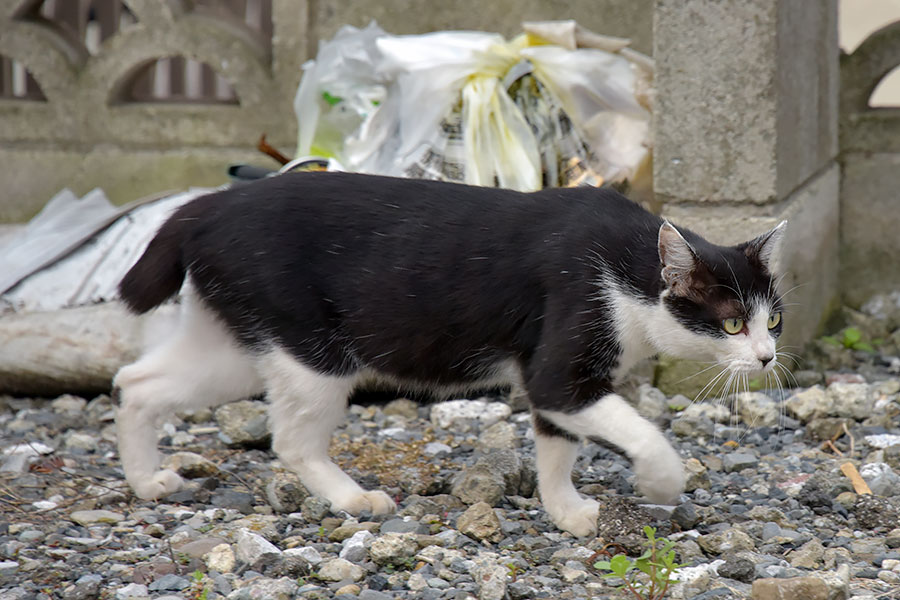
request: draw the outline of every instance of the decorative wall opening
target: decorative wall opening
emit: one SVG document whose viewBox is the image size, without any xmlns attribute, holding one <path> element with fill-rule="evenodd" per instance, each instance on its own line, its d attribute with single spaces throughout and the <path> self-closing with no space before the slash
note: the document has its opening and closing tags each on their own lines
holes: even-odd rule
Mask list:
<svg viewBox="0 0 900 600">
<path fill-rule="evenodd" d="M 868 101 L 868 106 L 874 108 L 881 107 L 900 108 L 900 103 L 896 100 L 900 95 L 900 66 L 897 66 L 890 72 L 878 83 Z"/>
<path fill-rule="evenodd" d="M 32 101 L 47 101 L 39 85 L 27 68 L 21 63 L 8 57 L 0 55 L 0 99 L 6 99 Z"/>
<path fill-rule="evenodd" d="M 122 87 L 118 98 L 118 102 L 208 103 L 213 104 L 238 104 L 238 99 L 231 85 L 207 64 L 181 56 L 159 58 L 138 68 L 130 80 Z"/>
</svg>

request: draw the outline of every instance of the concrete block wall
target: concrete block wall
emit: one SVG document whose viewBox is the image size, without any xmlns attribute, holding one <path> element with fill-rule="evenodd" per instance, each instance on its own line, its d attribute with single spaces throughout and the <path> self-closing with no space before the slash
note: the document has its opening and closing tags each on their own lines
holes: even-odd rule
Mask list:
<svg viewBox="0 0 900 600">
<path fill-rule="evenodd" d="M 105 40 L 93 56 L 80 41 L 60 32 L 53 24 L 34 17 L 32 0 L 0 0 L 0 54 L 23 63 L 40 85 L 47 101 L 0 100 L 0 223 L 22 222 L 34 215 L 53 194 L 66 185 L 79 194 L 101 186 L 114 202 L 122 203 L 163 190 L 224 183 L 226 165 L 236 162 L 250 162 L 275 168 L 275 163 L 254 150 L 258 137 L 265 131 L 271 144 L 292 155 L 296 141 L 296 124 L 292 104 L 304 60 L 314 56 L 320 39 L 330 39 L 343 23 L 364 27 L 374 17 L 386 31 L 402 34 L 445 29 L 476 29 L 516 35 L 523 20 L 574 19 L 595 31 L 632 38 L 636 49 L 649 53 L 652 46 L 652 0 L 465 0 L 442 4 L 424 0 L 272 0 L 273 32 L 270 45 L 252 34 L 243 23 L 224 12 L 211 12 L 189 1 L 123 0 L 138 21 Z M 211 105 L 129 102 L 124 91 L 138 69 L 149 62 L 169 56 L 183 56 L 206 63 L 231 84 L 238 98 L 238 105 Z"/>
<path fill-rule="evenodd" d="M 784 251 L 782 290 L 794 289 L 789 300 L 803 306 L 785 319 L 787 343 L 800 343 L 816 333 L 826 312 L 838 302 L 839 215 L 837 145 L 838 89 L 837 0 L 656 0 L 654 19 L 657 103 L 653 123 L 655 135 L 654 186 L 661 213 L 721 243 L 735 243 L 751 238 L 785 219 L 789 220 Z"/>
<path fill-rule="evenodd" d="M 841 57 L 841 108 L 840 129 L 841 161 L 843 169 L 841 188 L 841 281 L 845 299 L 849 304 L 858 306 L 877 293 L 900 289 L 900 156 L 900 108 L 871 108 L 869 101 L 878 84 L 900 64 L 900 22 L 894 22 L 872 34 L 852 54 Z"/>
</svg>

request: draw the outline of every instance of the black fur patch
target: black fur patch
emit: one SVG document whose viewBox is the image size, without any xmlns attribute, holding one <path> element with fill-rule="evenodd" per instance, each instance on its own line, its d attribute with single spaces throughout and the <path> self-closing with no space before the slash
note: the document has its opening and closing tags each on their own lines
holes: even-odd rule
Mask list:
<svg viewBox="0 0 900 600">
<path fill-rule="evenodd" d="M 535 431 L 538 435 L 542 435 L 546 437 L 560 437 L 577 444 L 580 440 L 578 436 L 559 427 L 536 412 L 533 416 L 533 422 Z"/>
<path fill-rule="evenodd" d="M 600 289 L 601 275 L 615 279 L 618 287 L 646 302 L 657 302 L 662 288 L 657 240 L 661 220 L 612 190 L 589 188 L 549 189 L 529 194 L 438 182 L 338 173 L 300 173 L 281 175 L 199 198 L 180 208 L 164 226 L 119 287 L 126 303 L 137 312 L 148 310 L 173 295 L 188 272 L 201 299 L 251 352 L 280 345 L 309 367 L 328 374 L 349 374 L 368 367 L 398 380 L 431 384 L 474 384 L 492 374 L 500 363 L 515 363 L 521 371 L 532 404 L 540 409 L 574 412 L 612 390 L 611 375 L 622 352 Z M 728 285 L 733 271 L 741 289 L 757 291 L 768 286 L 768 278 L 753 270 L 743 252 L 711 245 L 688 231 L 679 230 L 699 251 L 717 278 Z M 685 326 L 711 335 L 717 296 L 707 306 L 669 300 L 669 308 Z M 712 289 L 724 299 L 729 297 L 727 287 Z"/>
</svg>

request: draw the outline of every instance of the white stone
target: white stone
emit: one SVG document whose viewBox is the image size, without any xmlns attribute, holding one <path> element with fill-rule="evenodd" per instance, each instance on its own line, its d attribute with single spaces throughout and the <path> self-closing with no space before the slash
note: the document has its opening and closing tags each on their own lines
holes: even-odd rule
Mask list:
<svg viewBox="0 0 900 600">
<path fill-rule="evenodd" d="M 495 423 L 510 418 L 511 410 L 509 406 L 503 403 L 495 402 L 488 402 L 481 400 L 454 400 L 434 405 L 431 410 L 431 420 L 434 425 L 443 429 L 456 429 L 466 431 L 474 421 L 481 427 L 487 427 Z"/>
<path fill-rule="evenodd" d="M 837 382 L 830 385 L 826 391 L 827 396 L 833 400 L 833 412 L 836 417 L 851 417 L 858 420 L 862 420 L 871 415 L 874 403 L 874 398 L 870 386 L 864 383 L 845 383 Z"/>
<path fill-rule="evenodd" d="M 251 565 L 255 563 L 266 555 L 281 555 L 282 551 L 258 534 L 253 533 L 246 529 L 240 529 L 237 534 L 236 558 L 242 562 Z"/>
<path fill-rule="evenodd" d="M 893 496 L 900 488 L 900 476 L 897 475 L 890 466 L 882 462 L 874 462 L 862 465 L 859 470 L 860 474 L 869 486 L 871 490 L 875 495 L 882 496 Z"/>
<path fill-rule="evenodd" d="M 474 561 L 475 565 L 470 572 L 475 581 L 477 586 L 479 600 L 502 600 L 506 595 L 508 570 L 495 562 L 489 558 L 480 558 Z"/>
<path fill-rule="evenodd" d="M 420 591 L 429 587 L 426 578 L 422 575 L 418 573 L 412 573 L 407 582 L 407 586 L 410 591 L 416 592 Z"/>
<path fill-rule="evenodd" d="M 354 563 L 363 562 L 367 556 L 367 549 L 369 545 L 376 538 L 372 533 L 366 530 L 362 530 L 355 533 L 349 538 L 345 539 L 342 544 L 342 548 L 339 554 L 339 557 Z"/>
<path fill-rule="evenodd" d="M 785 403 L 786 408 L 789 413 L 804 423 L 817 415 L 827 414 L 832 411 L 833 404 L 833 400 L 826 394 L 824 389 L 819 386 L 815 386 L 791 396 Z"/>
<path fill-rule="evenodd" d="M 429 442 L 424 446 L 423 451 L 426 455 L 433 456 L 442 453 L 448 453 L 452 452 L 452 448 L 444 443 L 438 442 Z"/>
<path fill-rule="evenodd" d="M 236 557 L 230 545 L 226 543 L 222 543 L 212 548 L 203 558 L 207 566 L 210 570 L 214 570 L 220 573 L 229 573 L 233 571 L 236 563 Z"/>
<path fill-rule="evenodd" d="M 348 580 L 357 581 L 361 580 L 365 574 L 364 569 L 342 558 L 337 558 L 323 562 L 320 566 L 318 570 L 319 577 L 327 581 L 333 581 L 335 582 Z"/>
<path fill-rule="evenodd" d="M 146 585 L 132 583 L 118 589 L 115 593 L 116 600 L 122 600 L 132 598 L 149 598 L 149 591 Z"/>
<path fill-rule="evenodd" d="M 895 445 L 900 445 L 900 435 L 894 434 L 875 434 L 873 435 L 869 435 L 864 437 L 865 442 L 870 446 L 875 448 L 882 449 Z"/>
<path fill-rule="evenodd" d="M 672 574 L 672 578 L 683 583 L 693 583 L 705 577 L 718 576 L 716 569 L 727 561 L 719 559 L 712 562 L 691 567 L 682 567 Z"/>
<path fill-rule="evenodd" d="M 283 554 L 290 557 L 298 557 L 304 560 L 308 563 L 313 566 L 320 564 L 323 560 L 322 556 L 315 548 L 308 546 L 305 547 L 293 548 L 285 550 Z"/>
<path fill-rule="evenodd" d="M 744 423 L 751 427 L 770 426 L 774 426 L 778 424 L 781 413 L 779 405 L 767 395 L 759 392 L 744 392 L 735 395 L 734 399 L 737 405 L 742 419 Z"/>
</svg>

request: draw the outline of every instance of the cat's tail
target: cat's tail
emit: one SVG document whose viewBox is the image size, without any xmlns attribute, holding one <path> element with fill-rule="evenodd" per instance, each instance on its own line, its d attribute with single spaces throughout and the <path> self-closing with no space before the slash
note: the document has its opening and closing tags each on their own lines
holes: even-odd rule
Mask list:
<svg viewBox="0 0 900 600">
<path fill-rule="evenodd" d="M 121 299 L 132 312 L 142 314 L 158 306 L 179 292 L 184 281 L 186 272 L 182 259 L 181 245 L 183 221 L 176 216 L 168 219 L 160 228 L 140 258 L 130 269 L 119 284 L 118 288 Z"/>
</svg>

